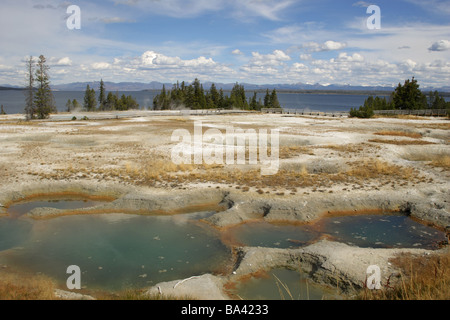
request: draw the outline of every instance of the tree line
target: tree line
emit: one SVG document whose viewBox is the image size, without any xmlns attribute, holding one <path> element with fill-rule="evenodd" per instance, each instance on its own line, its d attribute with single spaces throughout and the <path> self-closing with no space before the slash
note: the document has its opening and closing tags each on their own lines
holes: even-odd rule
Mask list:
<svg viewBox="0 0 450 320">
<path fill-rule="evenodd" d="M 83 104 L 82 106 L 76 99 L 72 100 L 69 99 L 66 104 L 66 108 L 67 112 L 71 112 L 77 110 L 81 108 L 85 111 L 91 112 L 98 111 L 125 111 L 130 110 L 139 109 L 139 105 L 135 99 L 131 95 L 127 96 L 123 93 L 119 98 L 119 92 L 114 93 L 110 92 L 106 95 L 105 85 L 102 79 L 100 82 L 98 99 L 95 90 L 88 85 L 87 86 L 85 92 Z"/>
<path fill-rule="evenodd" d="M 195 110 L 202 109 L 229 109 L 252 110 L 260 110 L 263 108 L 281 108 L 275 88 L 271 93 L 267 88 L 264 99 L 257 98 L 257 92 L 254 92 L 252 97 L 247 98 L 244 86 L 236 83 L 228 95 L 225 94 L 222 88 L 218 89 L 213 82 L 209 90 L 205 90 L 199 79 L 195 79 L 192 83 L 188 85 L 184 82 L 174 84 L 171 90 L 167 90 L 164 84 L 160 93 L 153 99 L 153 110 L 166 110 L 183 109 L 187 108 Z"/>
<path fill-rule="evenodd" d="M 25 100 L 25 114 L 27 120 L 38 119 L 47 119 L 51 113 L 57 113 L 55 101 L 50 84 L 49 67 L 44 55 L 40 55 L 37 60 L 31 55 L 26 61 L 26 77 Z M 86 89 L 82 106 L 76 99 L 67 101 L 66 108 L 68 112 L 82 108 L 86 111 L 108 111 L 112 110 L 123 111 L 133 109 L 138 109 L 139 105 L 132 96 L 126 96 L 123 94 L 120 98 L 118 93 L 108 93 L 107 96 L 103 80 L 101 80 L 100 84 L 98 102 L 97 101 L 95 90 L 88 85 Z M 4 113 L 3 106 L 1 112 Z"/>
<path fill-rule="evenodd" d="M 438 91 L 430 91 L 428 95 L 424 94 L 421 90 L 417 80 L 413 76 L 412 80 L 406 80 L 404 84 L 399 83 L 395 91 L 391 93 L 389 99 L 370 96 L 359 109 L 352 108 L 350 112 L 350 117 L 369 118 L 374 117 L 374 111 L 379 110 L 413 110 L 436 109 L 445 109 L 450 110 L 450 102 L 446 102 L 444 98 L 440 95 Z"/>
</svg>

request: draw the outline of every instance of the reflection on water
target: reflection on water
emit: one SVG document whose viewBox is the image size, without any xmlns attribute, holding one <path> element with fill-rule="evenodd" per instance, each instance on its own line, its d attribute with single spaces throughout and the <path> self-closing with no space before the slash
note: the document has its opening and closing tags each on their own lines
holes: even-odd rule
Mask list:
<svg viewBox="0 0 450 320">
<path fill-rule="evenodd" d="M 158 282 L 167 281 L 213 272 L 220 269 L 230 258 L 231 253 L 227 247 L 223 245 L 214 231 L 195 222 L 199 215 L 190 215 L 192 219 L 177 220 L 172 217 L 117 215 L 70 216 L 44 221 L 34 221 L 32 230 L 23 230 L 22 238 L 29 238 L 22 243 L 20 249 L 0 254 L 0 262 L 34 272 L 40 272 L 65 283 L 67 277 L 66 270 L 69 265 L 78 265 L 82 271 L 82 285 L 90 288 L 97 287 L 114 290 L 129 287 L 147 287 Z M 5 222 L 0 219 L 0 225 Z"/>
</svg>

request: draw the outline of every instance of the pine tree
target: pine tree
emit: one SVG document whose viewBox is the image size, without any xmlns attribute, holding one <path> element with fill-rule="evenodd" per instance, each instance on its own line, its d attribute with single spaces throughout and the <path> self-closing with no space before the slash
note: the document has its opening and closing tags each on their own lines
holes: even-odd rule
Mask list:
<svg viewBox="0 0 450 320">
<path fill-rule="evenodd" d="M 210 94 L 212 102 L 212 103 L 214 106 L 214 108 L 220 108 L 220 96 L 219 92 L 216 87 L 214 83 L 211 86 L 210 90 Z"/>
<path fill-rule="evenodd" d="M 135 99 L 130 95 L 126 97 L 126 109 L 124 110 L 135 110 L 139 109 L 139 105 Z"/>
<path fill-rule="evenodd" d="M 434 109 L 445 109 L 446 107 L 446 103 L 445 99 L 441 96 L 440 96 L 438 91 L 432 92 L 430 90 L 429 108 Z"/>
<path fill-rule="evenodd" d="M 41 54 L 37 63 L 36 80 L 38 87 L 35 97 L 34 101 L 35 101 L 36 112 L 39 119 L 45 119 L 49 117 L 50 113 L 57 111 L 55 106 L 54 99 L 50 86 L 50 80 L 48 72 L 50 68 L 46 64 L 46 58 Z"/>
<path fill-rule="evenodd" d="M 417 82 L 413 76 L 411 82 L 408 78 L 403 86 L 399 83 L 398 87 L 396 88 L 391 97 L 393 105 L 396 109 L 409 110 L 422 109 L 426 109 L 427 105 L 427 99 L 425 95 L 421 91 Z"/>
<path fill-rule="evenodd" d="M 25 109 L 26 119 L 29 120 L 34 119 L 36 111 L 35 112 L 34 97 L 34 84 L 35 80 L 34 75 L 34 69 L 35 63 L 34 59 L 31 55 L 26 61 L 26 82 L 27 80 L 25 95 L 26 95 L 25 104 Z"/>
<path fill-rule="evenodd" d="M 204 85 L 200 85 L 199 103 L 200 110 L 201 109 L 207 109 L 207 103 L 205 93 L 203 86 Z"/>
<path fill-rule="evenodd" d="M 281 106 L 278 99 L 276 89 L 273 89 L 270 100 L 271 100 L 271 108 L 281 108 Z"/>
<path fill-rule="evenodd" d="M 267 108 L 271 108 L 272 103 L 271 102 L 271 96 L 269 92 L 269 89 L 267 89 L 266 92 L 266 94 L 264 98 L 264 107 Z"/>
<path fill-rule="evenodd" d="M 81 107 L 79 103 L 75 98 L 72 102 L 73 109 L 71 110 L 75 110 L 75 111 Z"/>
<path fill-rule="evenodd" d="M 90 87 L 91 86 L 87 85 L 84 98 L 84 104 L 83 106 L 86 111 L 90 112 L 95 111 L 97 105 L 97 101 L 95 95 L 95 90 L 90 88 Z"/>
<path fill-rule="evenodd" d="M 226 101 L 223 89 L 221 88 L 219 91 L 219 100 L 218 107 L 221 109 L 227 109 Z"/>
<path fill-rule="evenodd" d="M 109 92 L 107 96 L 106 102 L 105 105 L 105 109 L 108 110 L 116 110 L 117 108 L 118 94 L 116 94 L 116 95 L 111 92 Z"/>
<path fill-rule="evenodd" d="M 71 100 L 69 98 L 66 104 L 66 109 L 68 113 L 73 112 L 71 111 L 75 108 L 73 108 L 73 104 Z"/>
<path fill-rule="evenodd" d="M 249 105 L 250 110 L 258 110 L 257 96 L 257 92 L 254 92 L 253 96 L 250 100 Z"/>
<path fill-rule="evenodd" d="M 101 79 L 100 83 L 99 94 L 99 110 L 104 111 L 105 109 L 106 100 L 106 96 L 104 84 L 103 80 Z"/>
<path fill-rule="evenodd" d="M 236 83 L 233 88 L 230 94 L 230 99 L 232 106 L 232 107 L 243 110 L 247 110 L 248 108 L 248 103 L 246 97 L 245 90 L 244 86 L 240 85 Z"/>
</svg>

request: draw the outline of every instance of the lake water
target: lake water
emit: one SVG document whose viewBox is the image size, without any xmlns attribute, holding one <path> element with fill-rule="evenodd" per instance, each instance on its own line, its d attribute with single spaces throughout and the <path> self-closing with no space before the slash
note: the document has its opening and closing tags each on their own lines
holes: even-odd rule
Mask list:
<svg viewBox="0 0 450 320">
<path fill-rule="evenodd" d="M 365 95 L 309 94 L 289 93 L 278 93 L 279 101 L 283 108 L 290 109 L 307 109 L 315 111 L 330 112 L 348 112 L 352 108 L 359 108 L 369 96 Z M 24 92 L 20 91 L 6 90 L 8 91 L 0 91 L 0 105 L 3 105 L 6 113 L 11 114 L 23 113 L 25 100 Z M 68 100 L 76 99 L 82 105 L 84 98 L 84 92 L 64 91 L 57 91 L 54 95 L 58 111 L 62 112 L 66 110 L 65 106 Z M 119 92 L 119 96 L 123 94 L 132 96 L 136 99 L 140 106 L 146 109 L 152 108 L 153 104 L 153 98 L 160 92 L 152 91 L 139 91 L 137 92 Z M 259 93 L 258 98 L 264 99 L 264 93 Z M 248 93 L 247 96 L 250 97 L 252 93 Z"/>
</svg>

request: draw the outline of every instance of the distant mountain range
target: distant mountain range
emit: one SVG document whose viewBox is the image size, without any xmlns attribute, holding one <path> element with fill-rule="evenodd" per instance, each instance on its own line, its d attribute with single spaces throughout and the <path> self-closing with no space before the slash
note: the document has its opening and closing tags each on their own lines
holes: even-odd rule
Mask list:
<svg viewBox="0 0 450 320">
<path fill-rule="evenodd" d="M 4 85 L 0 85 L 0 91 L 5 90 L 22 90 L 24 89 L 16 86 Z"/>
<path fill-rule="evenodd" d="M 335 85 L 325 86 L 319 84 L 311 85 L 299 83 L 297 84 L 273 84 L 259 85 L 248 83 L 239 83 L 245 87 L 245 89 L 250 91 L 257 90 L 275 89 L 279 91 L 306 91 L 310 90 L 329 91 L 393 91 L 394 87 L 389 87 L 373 86 L 371 87 L 357 86 Z M 166 89 L 171 89 L 174 83 L 149 82 L 151 83 L 127 82 L 117 83 L 105 82 L 105 87 L 107 91 L 133 91 L 156 90 L 161 90 L 165 84 Z M 63 91 L 84 91 L 87 85 L 93 88 L 99 88 L 99 82 L 77 82 L 79 83 L 74 83 L 58 85 L 52 85 L 53 89 Z M 223 90 L 228 91 L 232 89 L 235 83 L 214 83 L 218 89 L 222 88 Z M 210 88 L 213 82 L 206 82 L 202 83 L 205 90 Z"/>
<path fill-rule="evenodd" d="M 384 86 L 362 86 L 340 85 L 336 84 L 328 85 L 295 83 L 297 84 L 273 84 L 259 85 L 247 83 L 239 83 L 249 91 L 262 91 L 267 89 L 271 90 L 275 89 L 278 91 L 291 91 L 314 92 L 320 91 L 329 92 L 341 91 L 354 93 L 377 92 L 392 92 L 396 87 Z M 163 83 L 154 81 L 149 83 L 133 82 L 122 82 L 118 83 L 110 82 L 105 82 L 105 87 L 107 91 L 140 91 L 161 90 L 164 84 L 167 90 L 173 87 L 173 83 Z M 63 91 L 86 91 L 87 85 L 97 90 L 101 82 L 97 81 L 95 82 L 79 82 L 64 84 L 52 85 L 52 90 Z M 437 90 L 441 93 L 450 93 L 450 85 L 445 87 L 437 88 L 422 87 L 423 92 L 433 91 Z M 215 83 L 216 87 L 228 91 L 233 88 L 234 83 Z M 0 90 L 20 90 L 20 87 L 6 84 L 0 84 Z M 205 90 L 210 88 L 213 82 L 204 82 L 203 86 Z"/>
</svg>

